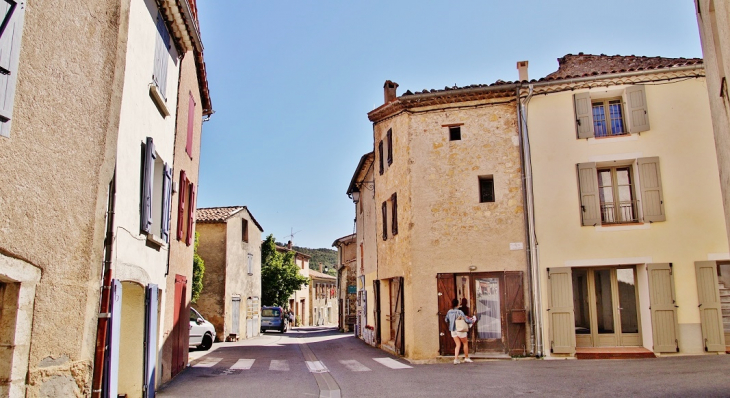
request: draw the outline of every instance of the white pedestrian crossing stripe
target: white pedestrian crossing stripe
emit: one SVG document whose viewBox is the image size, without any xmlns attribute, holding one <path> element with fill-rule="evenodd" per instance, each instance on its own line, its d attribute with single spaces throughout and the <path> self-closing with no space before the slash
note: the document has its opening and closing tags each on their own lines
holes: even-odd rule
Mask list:
<svg viewBox="0 0 730 398">
<path fill-rule="evenodd" d="M 383 365 L 392 369 L 401 369 L 412 368 L 412 366 L 407 365 L 397 361 L 391 358 L 373 358 L 373 360 L 382 364 Z"/>
<path fill-rule="evenodd" d="M 306 361 L 306 364 L 308 368 L 311 373 L 325 373 L 330 371 L 323 365 L 321 361 Z"/>
<path fill-rule="evenodd" d="M 340 360 L 339 362 L 345 366 L 351 371 L 355 372 L 370 371 L 371 371 L 371 369 L 363 365 L 356 360 Z"/>
<path fill-rule="evenodd" d="M 287 360 L 271 360 L 270 367 L 269 365 L 269 370 L 280 371 L 288 371 L 290 370 L 289 365 Z"/>
<path fill-rule="evenodd" d="M 193 365 L 193 367 L 198 367 L 203 368 L 212 367 L 222 360 L 224 358 L 212 357 L 207 357 L 202 360 L 203 361 L 196 363 L 198 364 Z"/>
<path fill-rule="evenodd" d="M 255 361 L 255 359 L 239 359 L 234 365 L 230 367 L 230 369 L 235 370 L 247 370 L 251 368 Z"/>
</svg>

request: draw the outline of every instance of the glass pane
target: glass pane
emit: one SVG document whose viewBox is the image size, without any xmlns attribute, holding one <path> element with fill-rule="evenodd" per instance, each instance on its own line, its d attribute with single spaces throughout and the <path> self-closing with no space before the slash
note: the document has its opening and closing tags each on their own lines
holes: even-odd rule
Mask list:
<svg viewBox="0 0 730 398">
<path fill-rule="evenodd" d="M 614 333 L 614 323 L 612 297 L 610 278 L 610 270 L 596 270 L 594 273 L 595 284 L 596 304 L 596 316 L 598 333 Z"/>
<path fill-rule="evenodd" d="M 594 135 L 597 137 L 603 137 L 607 136 L 607 127 L 606 122 L 605 111 L 604 107 L 602 103 L 593 104 L 592 110 L 593 114 L 594 128 Z"/>
<path fill-rule="evenodd" d="M 611 131 L 612 135 L 617 135 L 624 134 L 622 108 L 620 101 L 611 101 L 609 104 L 609 110 L 611 127 Z"/>
<path fill-rule="evenodd" d="M 616 171 L 617 184 L 620 185 L 629 185 L 630 183 L 630 177 L 629 168 L 617 168 Z"/>
<path fill-rule="evenodd" d="M 497 339 L 502 337 L 501 330 L 501 321 L 499 283 L 498 278 L 479 278 L 475 280 L 476 300 L 476 314 L 478 321 L 476 326 L 478 339 Z"/>
<path fill-rule="evenodd" d="M 621 328 L 622 333 L 638 333 L 638 320 L 636 304 L 636 292 L 633 267 L 629 269 L 618 269 L 617 274 L 619 297 Z"/>
<path fill-rule="evenodd" d="M 590 322 L 589 299 L 587 277 L 587 269 L 572 269 L 572 278 L 575 325 L 575 334 L 590 334 Z"/>
<path fill-rule="evenodd" d="M 460 304 L 459 308 L 466 313 L 464 315 L 471 316 L 469 307 L 469 299 L 471 296 L 470 289 L 469 276 L 456 276 L 456 298 L 459 300 Z M 466 308 L 463 308 L 462 304 L 464 299 L 466 299 Z"/>
</svg>

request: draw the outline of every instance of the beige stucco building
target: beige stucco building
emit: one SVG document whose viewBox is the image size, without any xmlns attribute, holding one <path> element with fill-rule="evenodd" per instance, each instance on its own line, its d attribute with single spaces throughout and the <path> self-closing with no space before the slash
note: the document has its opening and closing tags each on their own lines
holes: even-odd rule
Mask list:
<svg viewBox="0 0 730 398">
<path fill-rule="evenodd" d="M 559 58 L 559 70 L 538 81 L 525 82 L 521 90 L 526 120 L 522 133 L 528 136 L 534 209 L 534 238 L 539 275 L 540 318 L 544 319 L 541 340 L 545 344 L 537 352 L 550 357 L 578 356 L 607 347 L 665 355 L 725 352 L 718 280 L 730 282 L 728 246 L 707 91 L 702 60 L 626 56 L 597 56 L 580 54 Z"/>
<path fill-rule="evenodd" d="M 337 278 L 319 271 L 309 269 L 309 282 L 308 286 L 309 292 L 309 301 L 310 305 L 309 312 L 310 326 L 330 326 L 337 325 L 338 319 L 337 290 L 336 292 Z"/>
<path fill-rule="evenodd" d="M 294 313 L 296 322 L 295 323 L 296 326 L 307 326 L 311 325 L 311 304 L 310 289 L 307 284 L 300 289 L 293 292 L 289 299 L 289 307 Z M 290 251 L 294 251 L 294 261 L 300 274 L 309 280 L 310 274 L 309 262 L 312 256 L 292 250 L 293 245 L 290 240 L 285 247 L 276 245 L 276 250 L 281 253 L 285 253 Z"/>
<path fill-rule="evenodd" d="M 260 331 L 261 283 L 261 237 L 263 229 L 245 206 L 202 208 L 196 210 L 196 222 L 199 239 L 198 253 L 205 262 L 205 272 L 203 280 L 203 289 L 197 302 L 192 304 L 216 329 L 216 340 L 221 341 L 258 336 Z"/>
<path fill-rule="evenodd" d="M 374 339 L 386 350 L 403 355 L 413 360 L 428 360 L 443 355 L 453 355 L 453 342 L 443 318 L 453 299 L 465 298 L 480 321 L 471 338 L 477 355 L 497 357 L 529 353 L 529 337 L 525 313 L 527 275 L 522 181 L 515 95 L 516 85 L 499 81 L 493 84 L 410 93 L 396 97 L 397 84 L 387 80 L 384 87 L 385 103 L 367 115 L 373 123 L 374 169 L 375 239 L 363 243 L 376 245 L 377 261 L 373 292 L 367 295 L 367 312 L 373 311 Z M 361 189 L 360 198 L 369 192 Z"/>
<path fill-rule="evenodd" d="M 357 246 L 356 234 L 350 234 L 334 241 L 332 246 L 338 249 L 338 264 L 336 265 L 337 275 L 338 325 L 339 330 L 346 332 L 352 332 L 355 328 L 357 324 Z"/>
</svg>

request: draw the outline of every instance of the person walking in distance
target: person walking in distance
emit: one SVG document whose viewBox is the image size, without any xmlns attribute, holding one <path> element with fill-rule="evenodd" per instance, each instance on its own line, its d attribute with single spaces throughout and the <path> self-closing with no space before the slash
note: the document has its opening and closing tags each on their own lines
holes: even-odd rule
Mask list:
<svg viewBox="0 0 730 398">
<path fill-rule="evenodd" d="M 449 328 L 452 337 L 456 343 L 454 359 L 454 364 L 459 364 L 459 352 L 463 343 L 465 357 L 464 362 L 468 363 L 473 362 L 469 357 L 468 340 L 467 341 L 468 324 L 472 324 L 474 322 L 474 318 L 467 317 L 458 307 L 459 305 L 459 300 L 455 298 L 452 301 L 452 308 L 447 313 L 445 317 L 445 322 L 449 324 Z"/>
</svg>

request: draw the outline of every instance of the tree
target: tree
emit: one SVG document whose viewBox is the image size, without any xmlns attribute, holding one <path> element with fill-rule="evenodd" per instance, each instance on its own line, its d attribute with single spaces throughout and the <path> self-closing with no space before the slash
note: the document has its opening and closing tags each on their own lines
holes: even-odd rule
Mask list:
<svg viewBox="0 0 730 398">
<path fill-rule="evenodd" d="M 191 302 L 196 303 L 203 288 L 203 279 L 205 271 L 204 261 L 198 254 L 199 238 L 199 234 L 196 230 L 195 234 L 194 245 L 193 267 L 192 290 Z"/>
<path fill-rule="evenodd" d="M 281 253 L 276 250 L 276 244 L 273 234 L 270 234 L 262 244 L 261 272 L 262 284 L 262 304 L 265 306 L 287 306 L 289 297 L 297 290 L 308 284 L 308 279 L 300 274 L 294 260 L 294 252 Z"/>
</svg>

